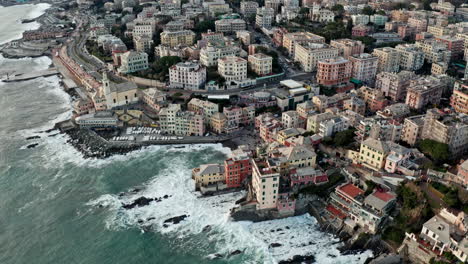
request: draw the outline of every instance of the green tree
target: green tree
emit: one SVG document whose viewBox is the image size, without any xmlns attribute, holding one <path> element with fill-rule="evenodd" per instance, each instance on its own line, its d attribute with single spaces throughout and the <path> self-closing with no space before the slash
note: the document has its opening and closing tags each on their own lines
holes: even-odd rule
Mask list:
<svg viewBox="0 0 468 264">
<path fill-rule="evenodd" d="M 201 33 L 206 32 L 209 30 L 214 31 L 215 29 L 215 25 L 214 20 L 205 20 L 198 23 L 197 24 L 194 29 L 195 32 Z"/>
<path fill-rule="evenodd" d="M 369 6 L 366 6 L 362 9 L 361 14 L 368 15 L 369 15 L 369 16 L 374 14 L 374 12 L 375 12 L 373 8 Z"/>
<path fill-rule="evenodd" d="M 347 130 L 346 130 L 336 133 L 333 139 L 333 144 L 338 147 L 343 147 L 348 145 L 354 142 L 354 135 L 355 129 L 349 129 Z"/>
<path fill-rule="evenodd" d="M 299 14 L 303 15 L 306 14 L 306 16 L 309 12 L 309 8 L 304 7 L 300 8 L 299 13 Z"/>
<path fill-rule="evenodd" d="M 344 11 L 344 6 L 340 4 L 338 4 L 334 5 L 331 9 L 337 16 L 342 16 L 344 14 L 345 10 Z"/>
<path fill-rule="evenodd" d="M 450 155 L 448 145 L 443 143 L 428 139 L 424 139 L 418 144 L 418 148 L 425 154 L 429 155 L 433 160 L 436 164 L 441 164 L 445 162 L 449 159 Z"/>
</svg>

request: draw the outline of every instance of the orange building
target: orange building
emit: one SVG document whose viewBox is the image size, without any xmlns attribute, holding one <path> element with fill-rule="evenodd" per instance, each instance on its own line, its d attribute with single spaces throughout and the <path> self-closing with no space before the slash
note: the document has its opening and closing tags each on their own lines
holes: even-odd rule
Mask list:
<svg viewBox="0 0 468 264">
<path fill-rule="evenodd" d="M 351 62 L 341 57 L 337 57 L 339 58 L 322 60 L 318 62 L 317 79 L 318 83 L 324 85 L 337 85 L 341 84 L 348 83 L 352 75 L 353 66 Z"/>
</svg>

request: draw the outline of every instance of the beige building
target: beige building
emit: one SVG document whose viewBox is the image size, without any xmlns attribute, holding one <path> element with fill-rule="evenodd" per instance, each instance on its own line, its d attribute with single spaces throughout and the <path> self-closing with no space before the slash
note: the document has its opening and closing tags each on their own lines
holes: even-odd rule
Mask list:
<svg viewBox="0 0 468 264">
<path fill-rule="evenodd" d="M 411 80 L 408 89 L 405 103 L 411 108 L 416 109 L 421 109 L 428 105 L 435 104 L 439 103 L 443 92 L 445 88 L 445 84 L 439 79 L 431 76 L 427 77 L 422 77 L 417 79 Z"/>
<path fill-rule="evenodd" d="M 422 139 L 430 139 L 447 144 L 452 155 L 459 156 L 467 153 L 468 149 L 468 119 L 466 115 L 444 114 L 441 110 L 435 109 L 431 109 L 426 112 L 424 119 L 424 123 L 422 135 Z"/>
<path fill-rule="evenodd" d="M 337 48 L 330 47 L 329 45 L 321 43 L 301 42 L 297 42 L 295 45 L 294 61 L 298 61 L 302 67 L 305 72 L 314 72 L 317 68 L 318 61 L 329 59 L 333 59 L 338 57 L 339 51 Z"/>
<path fill-rule="evenodd" d="M 220 32 L 227 33 L 235 32 L 241 30 L 245 30 L 246 28 L 246 23 L 244 20 L 240 19 L 223 19 L 215 21 L 215 26 L 216 32 Z"/>
<path fill-rule="evenodd" d="M 458 89 L 454 90 L 450 100 L 450 104 L 454 109 L 456 112 L 466 114 L 468 115 L 468 86 L 463 87 L 463 86 Z"/>
<path fill-rule="evenodd" d="M 224 133 L 226 130 L 227 122 L 227 118 L 224 113 L 218 112 L 212 115 L 210 119 L 210 127 L 212 131 L 218 134 Z"/>
<path fill-rule="evenodd" d="M 378 64 L 378 68 L 377 72 L 398 72 L 399 70 L 400 58 L 400 54 L 396 49 L 388 47 L 383 47 L 385 48 L 375 48 L 372 54 L 377 57 L 379 58 Z"/>
<path fill-rule="evenodd" d="M 411 80 L 416 78 L 418 76 L 414 72 L 406 71 L 402 71 L 398 73 L 382 72 L 378 74 L 376 79 L 375 88 L 381 90 L 385 96 L 390 97 L 394 101 L 400 101 L 405 99 L 406 95 L 407 89 Z"/>
<path fill-rule="evenodd" d="M 224 166 L 220 164 L 204 164 L 199 167 L 192 170 L 192 177 L 195 181 L 196 190 L 197 190 L 201 187 L 206 187 L 214 184 L 221 183 L 225 183 Z"/>
<path fill-rule="evenodd" d="M 354 55 L 358 55 L 364 52 L 365 45 L 360 41 L 356 40 L 348 39 L 338 39 L 334 40 L 330 40 L 330 46 L 339 49 L 339 56 L 341 56 L 345 58 L 345 59 L 349 59 L 350 56 Z"/>
<path fill-rule="evenodd" d="M 211 117 L 215 114 L 219 112 L 219 105 L 215 103 L 208 101 L 201 100 L 197 98 L 192 98 L 188 104 L 187 107 L 188 110 L 204 116 L 206 122 L 210 121 Z"/>
<path fill-rule="evenodd" d="M 444 62 L 433 62 L 431 66 L 431 75 L 436 76 L 440 75 L 445 74 L 448 68 L 448 64 Z"/>
<path fill-rule="evenodd" d="M 366 53 L 360 53 L 362 54 L 349 56 L 349 61 L 351 61 L 353 66 L 352 74 L 352 78 L 356 79 L 362 82 L 366 85 L 369 85 L 374 83 L 376 77 L 379 59 L 379 58 L 370 54 Z"/>
<path fill-rule="evenodd" d="M 161 42 L 162 45 L 166 45 L 172 47 L 174 47 L 180 45 L 185 45 L 189 46 L 193 44 L 195 40 L 195 34 L 193 31 L 189 30 L 181 30 L 183 31 L 169 32 L 163 32 L 160 34 Z"/>
<path fill-rule="evenodd" d="M 162 108 L 159 113 L 160 127 L 163 132 L 174 135 L 185 136 L 204 136 L 205 130 L 204 119 L 202 115 L 197 114 L 193 112 L 183 112 L 181 109 L 181 105 L 177 104 L 169 104 L 168 107 Z"/>
<path fill-rule="evenodd" d="M 256 53 L 252 55 L 249 55 L 248 59 L 248 63 L 252 71 L 261 76 L 267 75 L 272 73 L 272 64 L 273 58 L 262 53 Z"/>
<path fill-rule="evenodd" d="M 414 116 L 406 118 L 405 118 L 402 131 L 401 138 L 402 141 L 405 142 L 411 146 L 414 146 L 418 141 L 421 138 L 424 124 L 424 115 L 417 115 L 419 116 Z"/>
<path fill-rule="evenodd" d="M 277 204 L 279 187 L 280 175 L 278 170 L 270 165 L 268 160 L 252 160 L 252 183 L 253 195 L 257 203 L 256 210 L 268 209 L 272 209 L 276 208 Z"/>
<path fill-rule="evenodd" d="M 294 58 L 295 54 L 295 47 L 296 43 L 300 42 L 303 43 L 307 42 L 312 43 L 325 43 L 325 38 L 321 36 L 308 32 L 297 32 L 293 33 L 288 33 L 283 35 L 283 47 L 287 49 L 290 56 Z"/>
<path fill-rule="evenodd" d="M 420 69 L 423 66 L 425 57 L 425 53 L 420 49 L 415 46 L 417 45 L 411 44 L 400 44 L 402 45 L 397 45 L 395 49 L 400 53 L 400 59 L 399 63 L 400 69 L 401 70 L 415 71 Z"/>
<path fill-rule="evenodd" d="M 448 49 L 446 44 L 432 39 L 428 39 L 424 40 L 416 41 L 415 45 L 423 51 L 425 55 L 425 59 L 428 63 L 441 62 L 446 62 L 446 63 L 450 62 L 451 55 L 451 51 L 449 50 Z"/>
<path fill-rule="evenodd" d="M 104 72 L 102 82 L 102 89 L 105 100 L 106 108 L 109 109 L 116 107 L 138 102 L 139 98 L 138 97 L 138 88 L 136 84 L 132 82 L 116 83 L 111 82 L 108 78 L 106 72 Z"/>
<path fill-rule="evenodd" d="M 228 81 L 241 81 L 247 79 L 247 62 L 245 59 L 235 56 L 227 56 L 222 58 L 218 59 L 218 73 Z"/>
<path fill-rule="evenodd" d="M 190 90 L 198 90 L 203 89 L 206 82 L 206 68 L 202 66 L 197 62 L 192 62 L 188 61 L 186 62 L 181 62 L 174 65 L 169 69 L 169 80 L 171 88 L 178 88 Z"/>
<path fill-rule="evenodd" d="M 451 31 L 448 27 L 436 25 L 432 25 L 427 27 L 427 32 L 432 34 L 434 37 L 438 37 L 446 35 L 450 35 Z"/>
<path fill-rule="evenodd" d="M 148 53 L 151 51 L 153 43 L 152 37 L 144 35 L 140 36 L 134 36 L 133 39 L 135 50 L 139 52 L 143 52 Z"/>
</svg>

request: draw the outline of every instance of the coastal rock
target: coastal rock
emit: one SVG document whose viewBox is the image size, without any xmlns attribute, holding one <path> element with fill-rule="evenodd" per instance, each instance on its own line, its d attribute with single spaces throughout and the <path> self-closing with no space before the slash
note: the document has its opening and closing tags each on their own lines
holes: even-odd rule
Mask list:
<svg viewBox="0 0 468 264">
<path fill-rule="evenodd" d="M 156 199 L 152 198 L 141 197 L 139 198 L 138 198 L 133 202 L 129 204 L 124 204 L 122 207 L 125 209 L 131 209 L 135 207 L 140 207 L 148 205 L 148 204 Z"/>
<path fill-rule="evenodd" d="M 283 245 L 279 243 L 271 243 L 270 246 L 272 248 L 280 247 Z"/>
<path fill-rule="evenodd" d="M 241 254 L 243 252 L 240 250 L 236 250 L 232 252 L 228 255 L 230 256 L 233 256 Z"/>
<path fill-rule="evenodd" d="M 308 264 L 315 263 L 315 258 L 313 255 L 307 256 L 294 255 L 292 259 L 284 260 L 277 263 L 282 264 L 299 264 L 304 263 Z"/>
<path fill-rule="evenodd" d="M 26 140 L 39 139 L 40 139 L 40 136 L 29 136 L 31 137 L 27 137 Z"/>
<path fill-rule="evenodd" d="M 164 223 L 169 223 L 178 224 L 186 218 L 188 217 L 188 215 L 184 215 L 186 214 L 170 218 L 165 220 Z"/>
<path fill-rule="evenodd" d="M 34 148 L 39 145 L 38 143 L 34 143 L 34 144 L 27 145 L 28 150 L 29 149 Z"/>
<path fill-rule="evenodd" d="M 208 232 L 212 230 L 212 229 L 211 225 L 209 225 L 205 226 L 202 230 L 202 232 Z"/>
</svg>

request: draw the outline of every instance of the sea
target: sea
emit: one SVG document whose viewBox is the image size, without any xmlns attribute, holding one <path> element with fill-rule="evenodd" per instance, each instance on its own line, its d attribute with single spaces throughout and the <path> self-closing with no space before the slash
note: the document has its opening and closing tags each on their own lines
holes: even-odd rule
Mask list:
<svg viewBox="0 0 468 264">
<path fill-rule="evenodd" d="M 189 264 L 198 263 L 274 263 L 291 258 L 295 255 L 314 255 L 316 263 L 350 264 L 363 262 L 373 254 L 370 250 L 345 256 L 338 249 L 342 244 L 336 237 L 320 231 L 317 221 L 308 214 L 284 219 L 257 223 L 232 221 L 229 217 L 229 211 L 245 193 L 240 192 L 204 198 L 194 191 L 194 183 L 191 177 L 191 169 L 201 164 L 222 162 L 231 151 L 219 144 L 188 145 L 181 149 L 170 146 L 152 146 L 124 155 L 118 155 L 103 159 L 85 159 L 80 152 L 67 143 L 68 137 L 55 131 L 49 131 L 55 123 L 71 117 L 70 97 L 62 89 L 59 76 L 52 76 L 14 83 L 0 83 L 0 264 L 17 264 L 84 263 L 88 264 L 149 263 Z M 0 44 L 20 37 L 23 31 L 38 27 L 35 23 L 21 24 L 21 19 L 39 17 L 50 5 L 46 4 L 0 7 Z M 46 69 L 52 63 L 48 57 L 10 59 L 0 56 L 0 72 L 9 71 L 25 72 Z M 126 210 L 121 205 L 129 203 L 142 196 L 153 198 L 166 197 L 149 205 Z M 164 223 L 165 219 L 187 214 L 186 219 L 177 224 Z M 33 143 L 36 147 L 28 148 Z"/>
</svg>

